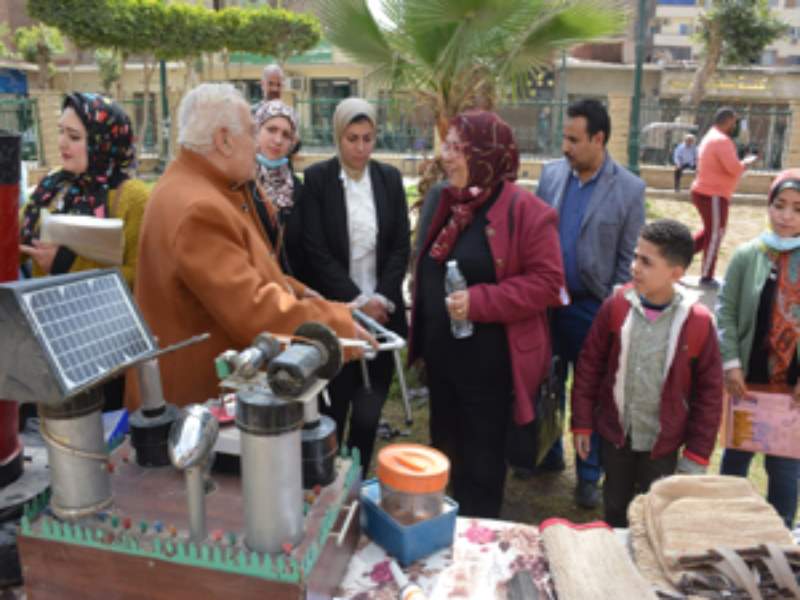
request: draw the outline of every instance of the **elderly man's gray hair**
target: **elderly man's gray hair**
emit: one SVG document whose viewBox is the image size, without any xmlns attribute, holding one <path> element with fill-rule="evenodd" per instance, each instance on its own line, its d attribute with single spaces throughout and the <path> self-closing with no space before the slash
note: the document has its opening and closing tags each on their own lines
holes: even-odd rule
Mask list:
<svg viewBox="0 0 800 600">
<path fill-rule="evenodd" d="M 239 107 L 249 108 L 243 96 L 231 83 L 203 83 L 189 91 L 181 101 L 178 113 L 178 145 L 202 154 L 210 152 L 213 146 L 213 134 L 217 129 L 226 128 L 234 134 L 243 132 L 242 112 Z"/>
</svg>

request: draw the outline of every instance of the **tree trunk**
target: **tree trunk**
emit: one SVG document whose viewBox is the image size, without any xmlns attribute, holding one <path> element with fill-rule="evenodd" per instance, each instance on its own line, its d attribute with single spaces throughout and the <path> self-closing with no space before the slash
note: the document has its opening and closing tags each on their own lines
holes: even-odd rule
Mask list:
<svg viewBox="0 0 800 600">
<path fill-rule="evenodd" d="M 143 70 L 143 100 L 142 105 L 143 115 L 136 134 L 136 138 L 139 142 L 139 153 L 140 157 L 144 153 L 145 145 L 145 140 L 150 119 L 150 90 L 152 78 L 155 71 L 154 63 L 150 56 L 144 57 Z"/>
<path fill-rule="evenodd" d="M 38 46 L 37 59 L 38 57 L 39 79 L 40 87 L 43 89 L 49 89 L 50 74 L 49 73 L 49 49 L 44 42 L 40 42 Z"/>
<path fill-rule="evenodd" d="M 681 98 L 681 112 L 695 114 L 706 93 L 706 85 L 716 72 L 720 61 L 722 50 L 722 41 L 719 26 L 716 21 L 711 21 L 709 25 L 710 29 L 709 41 L 702 61 L 695 72 L 691 85 L 686 95 Z"/>
<path fill-rule="evenodd" d="M 77 62 L 78 54 L 80 50 L 76 44 L 72 43 L 72 51 L 70 54 L 70 60 L 68 74 L 68 78 L 67 91 L 70 92 L 74 89 L 74 77 L 75 67 Z"/>
<path fill-rule="evenodd" d="M 224 79 L 229 82 L 230 79 L 230 54 L 227 48 L 222 50 L 223 63 Z"/>
<path fill-rule="evenodd" d="M 126 65 L 128 57 L 128 53 L 120 51 L 119 54 L 119 69 L 120 73 L 119 78 L 116 83 L 116 100 L 121 103 L 124 99 L 124 80 Z"/>
</svg>

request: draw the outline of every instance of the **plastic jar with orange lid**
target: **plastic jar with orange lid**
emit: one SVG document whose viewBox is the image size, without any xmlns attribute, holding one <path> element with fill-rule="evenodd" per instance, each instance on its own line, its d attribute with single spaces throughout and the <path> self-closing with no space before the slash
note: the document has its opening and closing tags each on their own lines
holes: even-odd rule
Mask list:
<svg viewBox="0 0 800 600">
<path fill-rule="evenodd" d="M 381 489 L 381 508 L 401 524 L 408 525 L 434 517 L 441 513 L 443 504 L 445 489 L 448 483 L 450 466 L 448 458 L 437 450 L 421 444 L 395 444 L 384 447 L 378 454 L 377 474 Z"/>
</svg>

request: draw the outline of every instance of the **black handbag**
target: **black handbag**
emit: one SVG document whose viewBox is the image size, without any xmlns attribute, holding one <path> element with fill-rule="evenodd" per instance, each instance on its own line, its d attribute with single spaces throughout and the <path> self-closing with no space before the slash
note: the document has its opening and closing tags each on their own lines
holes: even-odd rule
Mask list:
<svg viewBox="0 0 800 600">
<path fill-rule="evenodd" d="M 564 392 L 565 380 L 560 357 L 553 355 L 548 372 L 539 388 L 535 403 L 535 419 L 524 425 L 517 425 L 512 419 L 507 433 L 506 448 L 507 463 L 513 468 L 533 470 L 544 460 L 553 444 L 560 438 L 563 432 L 564 412 L 561 406 L 560 397 Z"/>
</svg>

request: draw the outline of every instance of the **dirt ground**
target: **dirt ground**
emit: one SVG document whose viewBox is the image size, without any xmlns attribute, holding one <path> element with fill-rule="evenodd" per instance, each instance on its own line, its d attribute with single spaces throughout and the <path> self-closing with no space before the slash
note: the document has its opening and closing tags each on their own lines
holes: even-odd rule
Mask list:
<svg viewBox="0 0 800 600">
<path fill-rule="evenodd" d="M 574 455 L 569 434 L 564 436 L 567 468 L 562 473 L 542 475 L 525 480 L 515 479 L 510 472 L 507 480 L 504 504 L 501 515 L 503 519 L 536 524 L 549 517 L 558 516 L 567 518 L 577 522 L 585 522 L 602 518 L 602 510 L 588 511 L 577 507 L 572 499 L 575 484 Z M 734 205 L 730 212 L 728 230 L 723 242 L 717 269 L 717 276 L 722 277 L 729 258 L 736 246 L 756 236 L 765 226 L 766 210 L 764 206 Z M 395 383 L 384 411 L 384 416 L 395 429 L 408 435 L 395 436 L 391 442 L 414 441 L 424 444 L 428 443 L 428 409 L 424 399 L 412 401 L 414 423 L 410 426 L 405 425 L 399 389 Z M 657 197 L 648 199 L 648 219 L 670 217 L 684 222 L 695 232 L 700 226 L 700 219 L 692 204 L 684 200 Z M 763 493 L 767 489 L 762 457 L 757 457 L 751 469 L 750 478 Z M 709 472 L 717 473 L 722 450 L 718 447 L 713 457 Z M 698 275 L 700 260 L 698 255 L 688 273 Z M 414 386 L 414 373 L 409 373 L 410 385 Z M 379 440 L 378 447 L 390 442 L 386 440 Z"/>
<path fill-rule="evenodd" d="M 739 245 L 755 237 L 765 228 L 767 215 L 766 203 L 762 206 L 734 203 L 730 210 L 727 230 L 723 239 L 716 270 L 716 277 L 722 277 L 733 250 Z M 670 198 L 653 198 L 648 200 L 648 220 L 655 218 L 672 218 L 687 224 L 694 233 L 701 228 L 701 220 L 695 208 L 689 201 Z M 689 275 L 698 275 L 701 262 L 701 255 L 697 255 L 689 270 Z"/>
</svg>

